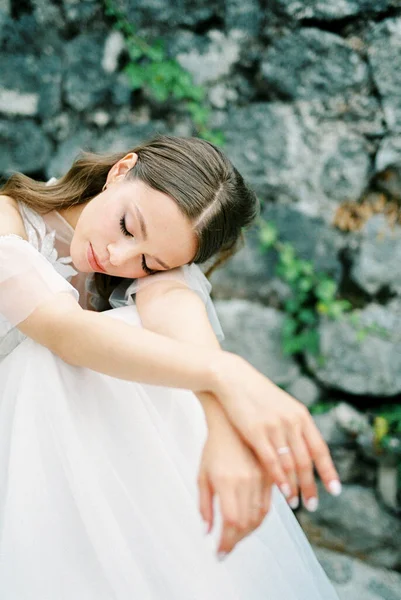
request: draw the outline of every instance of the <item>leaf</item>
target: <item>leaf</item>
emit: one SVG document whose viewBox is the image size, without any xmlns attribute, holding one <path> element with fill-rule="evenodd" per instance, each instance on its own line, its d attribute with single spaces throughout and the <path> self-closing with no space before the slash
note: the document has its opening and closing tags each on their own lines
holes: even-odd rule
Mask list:
<svg viewBox="0 0 401 600">
<path fill-rule="evenodd" d="M 356 337 L 357 341 L 361 342 L 366 338 L 368 334 L 368 330 L 366 329 L 359 329 L 356 334 Z"/>
<path fill-rule="evenodd" d="M 218 130 L 212 130 L 210 131 L 206 129 L 200 132 L 201 137 L 217 146 L 224 146 L 225 142 L 225 137 L 223 132 Z"/>
<path fill-rule="evenodd" d="M 374 429 L 375 441 L 378 443 L 380 443 L 383 437 L 388 433 L 389 429 L 388 423 L 386 419 L 383 417 L 378 416 L 374 419 L 374 423 L 373 428 Z"/>
<path fill-rule="evenodd" d="M 323 301 L 329 301 L 333 299 L 336 293 L 337 289 L 337 285 L 335 281 L 328 278 L 325 278 L 317 285 L 316 290 L 316 294 L 317 298 Z"/>
<path fill-rule="evenodd" d="M 324 315 L 328 314 L 329 307 L 324 303 L 322 302 L 318 302 L 316 306 L 316 309 L 318 313 Z"/>
<path fill-rule="evenodd" d="M 142 88 L 145 81 L 146 76 L 143 68 L 139 65 L 131 63 L 125 67 L 124 71 L 126 74 L 130 85 L 133 90 Z"/>
<path fill-rule="evenodd" d="M 261 225 L 259 235 L 259 239 L 264 249 L 268 249 L 272 247 L 276 243 L 278 236 L 278 232 L 276 227 L 273 223 L 267 222 L 263 222 Z"/>
<path fill-rule="evenodd" d="M 301 277 L 297 283 L 297 287 L 303 292 L 307 292 L 311 290 L 313 286 L 313 283 L 311 279 L 305 277 Z M 302 272 L 300 268 L 298 272 Z"/>
<path fill-rule="evenodd" d="M 286 300 L 284 305 L 285 309 L 286 312 L 294 314 L 297 313 L 300 307 L 300 304 L 297 298 L 290 298 Z"/>
<path fill-rule="evenodd" d="M 317 317 L 314 311 L 310 309 L 302 309 L 299 313 L 298 317 L 299 321 L 306 325 L 312 325 L 316 324 L 317 320 Z"/>
<path fill-rule="evenodd" d="M 284 336 L 288 338 L 293 335 L 296 331 L 298 326 L 298 324 L 296 320 L 290 317 L 286 317 L 284 320 L 282 328 L 282 332 Z"/>
</svg>

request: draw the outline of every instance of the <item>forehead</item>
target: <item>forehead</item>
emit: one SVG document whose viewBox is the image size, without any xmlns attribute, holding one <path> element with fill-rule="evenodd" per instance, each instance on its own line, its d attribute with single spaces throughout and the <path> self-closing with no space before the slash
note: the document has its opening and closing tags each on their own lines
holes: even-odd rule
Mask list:
<svg viewBox="0 0 401 600">
<path fill-rule="evenodd" d="M 169 264 L 176 264 L 180 259 L 185 263 L 191 261 L 196 252 L 197 246 L 197 238 L 193 225 L 183 213 L 175 200 L 166 194 L 147 186 L 143 181 L 136 180 L 128 182 L 124 194 L 127 207 L 136 227 L 142 236 L 141 220 L 138 213 L 142 215 L 147 234 L 147 238 L 152 254 L 158 255 Z"/>
</svg>

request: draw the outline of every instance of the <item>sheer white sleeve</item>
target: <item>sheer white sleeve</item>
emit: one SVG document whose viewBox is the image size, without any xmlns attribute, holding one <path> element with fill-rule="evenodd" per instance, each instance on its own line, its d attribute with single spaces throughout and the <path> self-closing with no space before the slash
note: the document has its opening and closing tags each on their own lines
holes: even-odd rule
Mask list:
<svg viewBox="0 0 401 600">
<path fill-rule="evenodd" d="M 212 287 L 209 281 L 197 265 L 192 264 L 140 278 L 133 281 L 124 281 L 114 290 L 109 299 L 110 305 L 114 308 L 133 304 L 135 294 L 146 287 L 161 281 L 177 281 L 183 283 L 197 293 L 205 305 L 209 320 L 219 341 L 223 341 L 224 335 L 217 314 L 210 296 L 210 292 Z"/>
<path fill-rule="evenodd" d="M 0 314 L 4 317 L 14 326 L 25 319 L 40 305 L 58 293 L 63 292 L 71 293 L 78 300 L 79 294 L 55 269 L 50 262 L 28 242 L 16 235 L 0 236 Z"/>
</svg>

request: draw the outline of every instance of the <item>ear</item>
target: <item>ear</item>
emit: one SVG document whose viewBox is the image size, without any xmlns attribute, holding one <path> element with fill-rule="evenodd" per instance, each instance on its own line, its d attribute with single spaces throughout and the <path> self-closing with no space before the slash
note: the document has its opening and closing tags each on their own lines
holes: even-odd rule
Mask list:
<svg viewBox="0 0 401 600">
<path fill-rule="evenodd" d="M 135 153 L 129 153 L 124 157 L 117 162 L 109 171 L 106 182 L 108 185 L 114 182 L 123 180 L 129 170 L 131 170 L 135 165 L 138 159 L 138 155 Z"/>
</svg>

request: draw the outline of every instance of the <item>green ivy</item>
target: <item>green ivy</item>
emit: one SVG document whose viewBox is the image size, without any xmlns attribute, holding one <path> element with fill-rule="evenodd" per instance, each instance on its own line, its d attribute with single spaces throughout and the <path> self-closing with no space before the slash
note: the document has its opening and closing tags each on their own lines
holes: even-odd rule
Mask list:
<svg viewBox="0 0 401 600">
<path fill-rule="evenodd" d="M 118 8 L 113 0 L 104 0 L 105 14 L 112 19 L 114 28 L 122 32 L 129 57 L 129 61 L 124 70 L 126 74 L 132 90 L 144 89 L 155 101 L 162 103 L 172 100 L 180 102 L 184 109 L 191 118 L 197 135 L 217 145 L 223 145 L 225 140 L 222 131 L 208 129 L 211 111 L 206 102 L 206 93 L 204 87 L 194 84 L 191 74 L 181 67 L 177 61 L 168 56 L 162 40 L 156 40 L 150 43 L 139 36 L 123 12 Z"/>
<path fill-rule="evenodd" d="M 262 251 L 276 250 L 278 257 L 275 273 L 289 286 L 290 296 L 284 303 L 283 309 L 286 315 L 283 326 L 283 349 L 286 354 L 293 354 L 305 351 L 317 354 L 319 349 L 318 328 L 319 316 L 324 315 L 334 319 L 347 318 L 356 330 L 356 339 L 362 342 L 370 334 L 386 339 L 390 336 L 388 331 L 376 323 L 364 325 L 358 313 L 349 311 L 352 307 L 350 302 L 337 298 L 338 290 L 336 282 L 323 273 L 316 272 L 313 263 L 299 258 L 292 244 L 280 242 L 277 229 L 273 223 L 260 221 L 259 238 Z M 401 405 L 388 405 L 370 411 L 373 426 L 375 450 L 380 453 L 385 452 L 401 455 Z M 310 408 L 312 414 L 319 414 L 329 411 L 339 403 L 334 401 L 326 402 L 321 401 Z"/>
<path fill-rule="evenodd" d="M 307 351 L 313 354 L 318 354 L 319 348 L 319 342 L 317 326 L 320 315 L 325 315 L 336 320 L 351 309 L 351 305 L 348 301 L 337 298 L 337 283 L 324 273 L 316 272 L 312 262 L 299 258 L 294 247 L 288 243 L 284 243 L 279 240 L 277 228 L 272 222 L 260 222 L 259 239 L 263 251 L 275 249 L 278 255 L 278 261 L 276 267 L 276 275 L 282 279 L 289 287 L 291 293 L 289 298 L 285 300 L 283 308 L 286 315 L 283 325 L 283 350 L 285 354 L 289 355 Z"/>
</svg>

